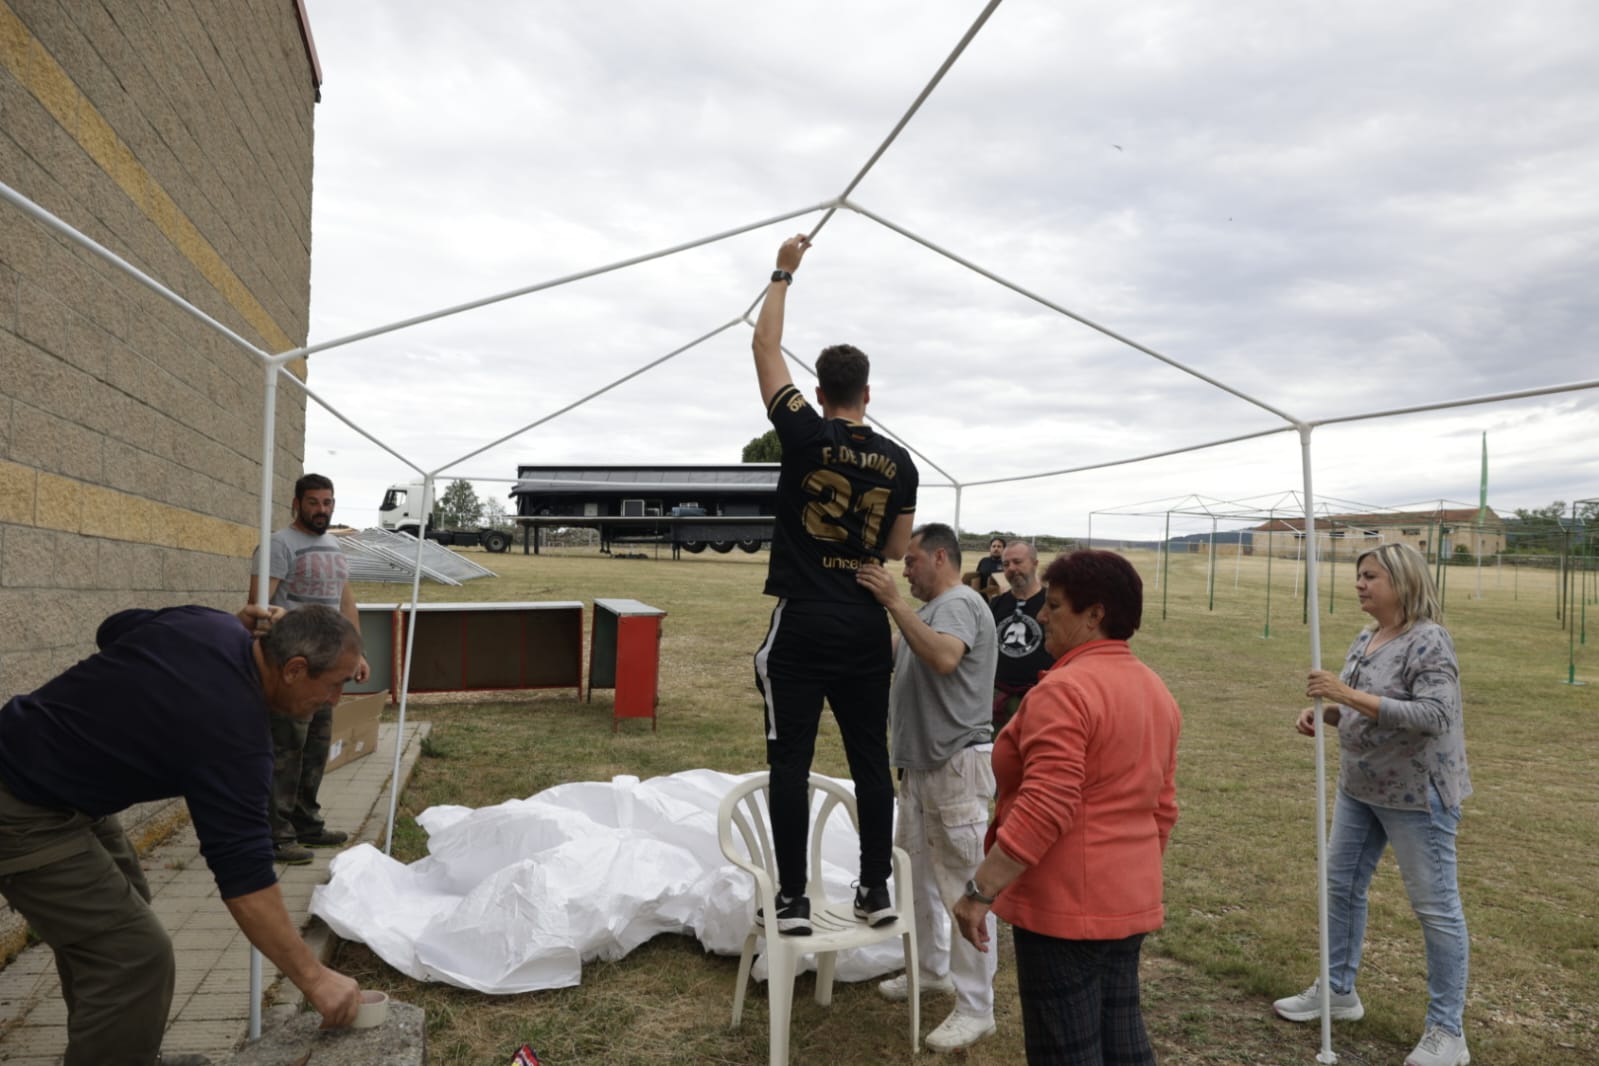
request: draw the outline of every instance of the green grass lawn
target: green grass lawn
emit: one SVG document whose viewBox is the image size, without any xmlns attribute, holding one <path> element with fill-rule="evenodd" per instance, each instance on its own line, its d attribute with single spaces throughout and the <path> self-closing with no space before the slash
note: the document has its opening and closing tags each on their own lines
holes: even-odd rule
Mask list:
<svg viewBox="0 0 1599 1066">
<path fill-rule="evenodd" d="M 1178 780 L 1182 814 L 1166 860 L 1167 922 L 1145 950 L 1146 1013 L 1161 1059 L 1173 1063 L 1314 1062 L 1320 1030 L 1274 1021 L 1269 1000 L 1307 985 L 1316 971 L 1314 748 L 1292 729 L 1310 656 L 1291 561 L 1274 560 L 1268 640 L 1264 560 L 1219 558 L 1211 593 L 1204 556 L 1174 557 L 1164 589 L 1157 587 L 1153 555 L 1132 554 L 1146 581 L 1145 624 L 1131 647 L 1164 677 L 1185 711 Z M 1594 686 L 1566 686 L 1568 637 L 1556 617 L 1552 575 L 1486 571 L 1480 600 L 1469 569 L 1451 574 L 1448 619 L 1461 661 L 1474 796 L 1467 802 L 1459 840 L 1462 892 L 1474 947 L 1466 1026 L 1475 1062 L 1493 1064 L 1599 1061 L 1599 779 L 1599 650 L 1577 646 L 1577 674 Z M 618 561 L 585 551 L 534 557 L 472 555 L 501 574 L 457 588 L 425 587 L 431 601 L 635 598 L 665 609 L 658 733 L 636 719 L 611 732 L 609 692 L 582 703 L 568 693 L 413 704 L 412 716 L 433 722 L 433 737 L 403 797 L 395 854 L 409 861 L 426 852 L 413 816 L 433 804 L 489 805 L 567 781 L 657 775 L 695 767 L 741 772 L 764 767 L 761 715 L 749 661 L 765 630 L 772 602 L 761 595 L 765 554 Z M 338 966 L 427 1010 L 430 1063 L 501 1066 L 528 1041 L 550 1063 L 759 1063 L 766 1058 L 764 991 L 752 993 L 741 1030 L 727 1029 L 737 959 L 708 956 L 687 937 L 661 937 L 619 962 L 589 964 L 578 988 L 496 998 L 403 978 L 357 944 L 341 947 Z M 1367 1018 L 1334 1027 L 1334 1046 L 1344 1063 L 1399 1063 L 1419 1035 L 1426 1004 L 1421 935 L 1390 857 L 1376 877 L 1361 989 Z M 868 984 L 840 987 L 830 1008 L 816 1008 L 807 976 L 797 990 L 791 1061 L 858 1066 L 907 1058 L 906 1009 L 879 999 Z M 1023 1061 L 1013 970 L 1002 942 L 997 1035 L 962 1055 L 968 1064 Z M 1348 560 L 1340 561 L 1336 594 L 1323 584 L 1323 660 L 1335 665 L 1364 618 L 1355 608 Z M 836 731 L 825 718 L 816 769 L 848 776 Z M 361 601 L 390 602 L 403 597 L 397 586 L 361 586 Z M 950 1001 L 924 999 L 924 1033 L 942 1019 Z M 1336 775 L 1336 745 L 1329 745 L 1329 776 Z"/>
</svg>

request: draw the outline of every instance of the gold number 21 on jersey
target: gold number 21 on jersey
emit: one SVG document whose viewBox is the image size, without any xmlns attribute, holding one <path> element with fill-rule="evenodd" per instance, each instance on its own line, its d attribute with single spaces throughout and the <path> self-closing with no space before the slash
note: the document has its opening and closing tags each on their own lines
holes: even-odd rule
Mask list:
<svg viewBox="0 0 1599 1066">
<path fill-rule="evenodd" d="M 879 536 L 891 493 L 888 488 L 880 487 L 868 489 L 855 496 L 847 478 L 833 470 L 819 469 L 814 471 L 803 481 L 803 487 L 813 498 L 804 508 L 803 523 L 806 530 L 815 539 L 826 541 L 844 541 L 848 539 L 848 531 L 841 521 L 851 509 L 863 515 L 862 532 L 866 547 L 875 548 L 879 546 Z"/>
</svg>

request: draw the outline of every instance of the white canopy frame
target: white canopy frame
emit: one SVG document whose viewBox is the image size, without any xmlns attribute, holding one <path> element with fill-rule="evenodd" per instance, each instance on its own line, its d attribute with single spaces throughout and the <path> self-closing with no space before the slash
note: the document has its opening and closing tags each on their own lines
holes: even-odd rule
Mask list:
<svg viewBox="0 0 1599 1066">
<path fill-rule="evenodd" d="M 440 466 L 425 469 L 339 411 L 287 369 L 289 363 L 311 355 L 668 256 L 821 211 L 809 234 L 814 237 L 841 207 L 854 212 L 1018 294 L 1280 419 L 1282 426 L 1105 462 L 962 482 L 916 449 L 911 451 L 948 478 L 956 496 L 955 523 L 958 529 L 961 491 L 965 488 L 1063 476 L 1130 464 L 1295 431 L 1300 441 L 1307 561 L 1314 574 L 1315 556 L 1312 436 L 1320 426 L 1467 407 L 1599 388 L 1597 379 L 1320 419 L 1299 418 L 1035 293 L 851 201 L 851 194 L 886 152 L 998 7 L 1001 0 L 989 1 L 897 123 L 837 197 L 671 247 L 275 354 L 266 352 L 193 305 L 155 279 L 1 182 L 0 197 L 48 228 L 101 259 L 250 354 L 263 368 L 263 408 L 258 577 L 261 605 L 265 606 L 272 525 L 277 390 L 280 379 L 290 382 L 333 417 L 422 477 L 426 509 L 437 477 L 468 460 L 575 409 L 741 323 L 749 324 L 761 295 L 740 315 L 575 401 Z M 1325 731 L 1319 712 L 1315 717 L 1320 981 L 1324 993 L 1328 987 Z M 420 566 L 413 584 L 397 722 L 398 731 L 384 849 L 391 850 L 409 689 L 409 673 L 420 582 Z M 1317 582 L 1307 585 L 1311 666 L 1321 668 Z M 251 952 L 250 1036 L 260 1034 L 261 968 L 259 954 Z M 1319 1063 L 1337 1063 L 1331 1042 L 1330 1001 L 1323 996 Z M 791 361 L 806 365 L 785 348 Z"/>
</svg>

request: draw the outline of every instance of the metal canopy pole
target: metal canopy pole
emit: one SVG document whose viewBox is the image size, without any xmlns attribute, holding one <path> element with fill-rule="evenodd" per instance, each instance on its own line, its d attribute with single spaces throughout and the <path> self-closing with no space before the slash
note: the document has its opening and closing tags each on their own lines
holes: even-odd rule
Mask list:
<svg viewBox="0 0 1599 1066">
<path fill-rule="evenodd" d="M 1475 599 L 1479 600 L 1483 599 L 1482 582 L 1482 561 L 1484 542 L 1483 525 L 1479 522 L 1474 528 L 1476 542 L 1476 575 Z"/>
<path fill-rule="evenodd" d="M 1571 555 L 1572 530 L 1564 530 L 1562 540 L 1563 573 L 1561 579 L 1562 591 L 1564 596 L 1565 610 L 1564 625 L 1568 633 L 1568 674 L 1565 683 L 1573 686 L 1585 684 L 1575 678 L 1575 657 L 1577 625 L 1570 612 L 1575 574 L 1575 563 L 1567 558 Z"/>
<path fill-rule="evenodd" d="M 1440 550 L 1438 564 L 1439 577 L 1438 584 L 1438 592 L 1440 607 L 1447 610 L 1447 589 L 1451 559 L 1453 558 L 1455 546 L 1452 541 L 1448 554 Z M 1443 538 L 1448 534 L 1456 532 L 1459 527 L 1441 527 L 1440 534 L 1441 548 Z"/>
<path fill-rule="evenodd" d="M 414 639 L 418 610 L 423 551 L 426 543 L 426 532 L 431 516 L 434 474 L 424 474 L 420 512 L 422 525 L 417 540 L 410 607 L 408 612 L 406 637 L 403 648 L 403 665 L 397 714 L 397 730 L 384 847 L 384 855 L 391 855 L 397 808 L 401 762 L 404 744 L 410 678 L 413 661 Z"/>
<path fill-rule="evenodd" d="M 294 358 L 321 352 L 487 306 L 677 254 L 831 207 L 834 201 L 823 201 L 698 239 L 509 291 L 426 313 L 299 348 L 282 354 Z"/>
<path fill-rule="evenodd" d="M 1329 615 L 1335 613 L 1337 580 L 1336 576 L 1337 546 L 1337 538 L 1333 528 L 1334 522 L 1330 520 L 1329 527 Z M 1344 530 L 1347 534 L 1347 524 Z"/>
<path fill-rule="evenodd" d="M 268 359 L 263 366 L 264 376 L 262 430 L 261 488 L 259 502 L 259 539 L 256 566 L 256 606 L 265 609 L 269 603 L 273 490 L 276 436 L 276 410 L 278 366 Z M 249 1008 L 248 1035 L 251 1040 L 260 1038 L 262 1025 L 263 966 L 261 952 L 252 943 L 249 956 Z"/>
<path fill-rule="evenodd" d="M 1301 582 L 1304 575 L 1305 563 L 1305 534 L 1303 528 L 1296 542 L 1296 561 L 1294 597 L 1303 601 Z M 1305 621 L 1302 613 L 1302 623 Z"/>
<path fill-rule="evenodd" d="M 808 237 L 812 239 L 828 224 L 840 206 L 847 206 L 845 200 L 861 183 L 934 91 L 998 6 L 1001 0 L 990 0 L 953 48 L 897 122 L 849 182 L 838 198 L 823 205 L 825 212 L 809 232 Z M 745 311 L 746 319 L 764 299 L 764 288 Z"/>
<path fill-rule="evenodd" d="M 1161 548 L 1163 555 L 1164 580 L 1162 582 L 1162 621 L 1166 620 L 1168 616 L 1167 609 L 1170 577 L 1169 573 L 1170 557 L 1170 511 L 1166 512 L 1164 532 Z"/>
<path fill-rule="evenodd" d="M 1208 610 L 1213 612 L 1215 597 L 1216 557 L 1216 517 L 1212 515 L 1212 528 L 1209 540 L 1209 559 L 1207 583 L 1208 587 Z"/>
<path fill-rule="evenodd" d="M 1282 410 L 1126 336 L 1025 288 L 960 256 L 848 199 L 847 192 L 841 205 L 1020 295 L 1102 334 L 1122 344 L 1278 417 L 1290 424 L 1281 430 L 1298 424 L 1294 418 Z"/>
<path fill-rule="evenodd" d="M 1433 534 L 1432 541 L 1434 548 L 1434 579 L 1435 585 L 1440 587 L 1440 594 L 1443 580 L 1442 568 L 1445 551 L 1444 540 L 1449 530 L 1438 520 L 1433 523 Z"/>
<path fill-rule="evenodd" d="M 1272 558 L 1274 554 L 1275 534 L 1275 507 L 1270 512 L 1268 520 L 1266 590 L 1265 617 L 1263 639 L 1270 639 L 1270 634 L 1272 579 Z"/>
<path fill-rule="evenodd" d="M 1329 910 L 1327 887 L 1327 846 L 1326 726 L 1322 717 L 1322 702 L 1319 698 L 1314 701 L 1317 865 L 1318 887 L 1318 932 L 1320 963 L 1319 989 L 1321 994 L 1321 1048 L 1316 1057 L 1318 1062 L 1332 1065 L 1339 1060 L 1331 1045 L 1331 1008 Z M 1301 426 L 1300 430 L 1302 453 L 1307 566 L 1306 600 L 1310 635 L 1311 670 L 1322 669 L 1316 564 L 1312 478 L 1311 426 Z"/>
</svg>

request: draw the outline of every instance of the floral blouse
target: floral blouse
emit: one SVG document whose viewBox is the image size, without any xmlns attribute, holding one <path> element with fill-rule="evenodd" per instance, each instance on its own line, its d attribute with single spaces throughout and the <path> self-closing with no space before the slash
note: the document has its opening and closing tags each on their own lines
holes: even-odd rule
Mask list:
<svg viewBox="0 0 1599 1066">
<path fill-rule="evenodd" d="M 1338 737 L 1342 749 L 1339 787 L 1352 798 L 1380 807 L 1426 810 L 1429 806 L 1428 785 L 1436 788 L 1446 807 L 1456 808 L 1472 791 L 1466 760 L 1458 669 L 1452 641 L 1446 629 L 1435 622 L 1422 620 L 1369 655 L 1364 652 L 1375 630 L 1364 630 L 1351 644 L 1340 679 L 1352 688 L 1382 697 L 1376 719 L 1342 706 Z"/>
</svg>

